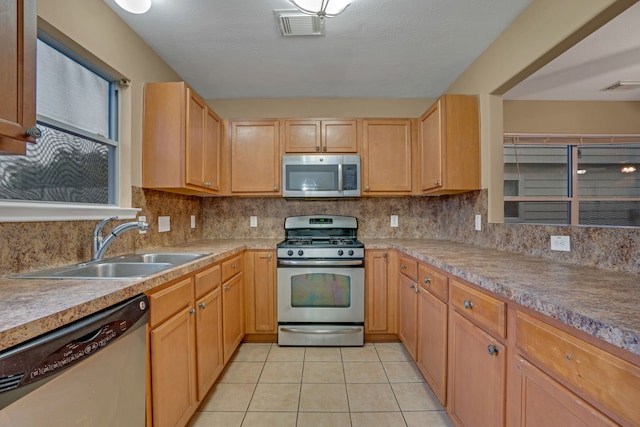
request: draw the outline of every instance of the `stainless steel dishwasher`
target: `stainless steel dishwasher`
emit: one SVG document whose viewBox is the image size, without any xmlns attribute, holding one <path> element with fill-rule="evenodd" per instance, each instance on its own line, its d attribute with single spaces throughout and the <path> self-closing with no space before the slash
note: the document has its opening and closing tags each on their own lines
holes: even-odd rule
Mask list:
<svg viewBox="0 0 640 427">
<path fill-rule="evenodd" d="M 145 295 L 140 295 L 77 321 L 0 353 L 0 425 L 4 427 L 68 426 L 141 427 L 145 425 L 146 348 L 146 330 L 145 325 L 148 321 L 148 301 Z"/>
</svg>

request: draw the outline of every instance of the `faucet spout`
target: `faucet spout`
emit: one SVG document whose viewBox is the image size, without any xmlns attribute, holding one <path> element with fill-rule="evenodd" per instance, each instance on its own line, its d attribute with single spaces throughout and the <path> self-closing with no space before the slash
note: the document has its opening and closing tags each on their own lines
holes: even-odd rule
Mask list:
<svg viewBox="0 0 640 427">
<path fill-rule="evenodd" d="M 115 239 L 124 232 L 131 229 L 148 230 L 149 226 L 146 222 L 142 221 L 129 222 L 116 226 L 107 237 L 103 237 L 101 233 L 105 225 L 109 222 L 119 218 L 116 216 L 112 217 L 106 218 L 98 223 L 95 228 L 93 234 L 93 240 L 92 261 L 98 260 L 102 258 L 108 248 Z"/>
</svg>

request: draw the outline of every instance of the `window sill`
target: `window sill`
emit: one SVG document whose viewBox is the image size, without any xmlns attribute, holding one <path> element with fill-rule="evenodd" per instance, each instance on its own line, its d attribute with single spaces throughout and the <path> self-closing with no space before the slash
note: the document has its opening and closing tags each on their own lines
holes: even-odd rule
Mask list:
<svg viewBox="0 0 640 427">
<path fill-rule="evenodd" d="M 51 221 L 67 221 L 100 220 L 112 216 L 117 216 L 121 219 L 129 219 L 136 218 L 137 213 L 142 209 L 136 208 L 126 208 L 115 206 L 84 204 L 70 204 L 39 202 L 16 202 L 0 201 L 0 222 L 28 222 Z"/>
</svg>

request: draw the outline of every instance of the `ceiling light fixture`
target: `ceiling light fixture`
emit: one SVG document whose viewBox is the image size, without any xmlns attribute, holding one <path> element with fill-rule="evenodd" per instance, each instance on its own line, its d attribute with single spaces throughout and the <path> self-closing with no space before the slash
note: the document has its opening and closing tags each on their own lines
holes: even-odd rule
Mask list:
<svg viewBox="0 0 640 427">
<path fill-rule="evenodd" d="M 621 168 L 621 172 L 624 173 L 632 173 L 636 172 L 636 167 L 632 165 L 628 165 L 630 166 L 624 166 Z"/>
<path fill-rule="evenodd" d="M 135 14 L 141 14 L 145 13 L 150 9 L 151 5 L 151 0 L 115 0 L 116 3 L 123 9 L 128 12 Z"/>
<path fill-rule="evenodd" d="M 289 0 L 297 9 L 306 14 L 318 16 L 322 18 L 327 17 L 334 17 L 339 15 L 351 4 L 351 0 Z"/>
</svg>

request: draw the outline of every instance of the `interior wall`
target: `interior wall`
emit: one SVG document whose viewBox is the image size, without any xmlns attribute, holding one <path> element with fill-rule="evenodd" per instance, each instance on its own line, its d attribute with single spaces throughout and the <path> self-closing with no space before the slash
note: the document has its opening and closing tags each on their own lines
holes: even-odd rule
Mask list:
<svg viewBox="0 0 640 427">
<path fill-rule="evenodd" d="M 592 102 L 588 101 L 504 101 L 504 133 L 541 133 L 574 134 L 640 134 L 640 102 L 636 101 L 617 102 L 611 101 Z"/>
<path fill-rule="evenodd" d="M 372 99 L 324 98 L 289 98 L 285 99 L 213 99 L 205 101 L 220 116 L 227 119 L 242 118 L 276 118 L 325 117 L 387 118 L 410 118 L 419 117 L 436 100 L 427 98 L 395 99 Z"/>
<path fill-rule="evenodd" d="M 475 94 L 482 97 L 500 96 L 633 4 L 635 0 L 535 0 L 513 22 L 474 62 L 445 92 L 450 93 Z M 503 187 L 497 184 L 502 171 L 502 152 L 499 148 L 502 144 L 503 124 L 495 110 L 503 108 L 496 103 L 489 100 L 481 103 L 481 125 L 482 187 L 489 189 L 488 213 L 490 222 L 503 222 Z"/>
</svg>

